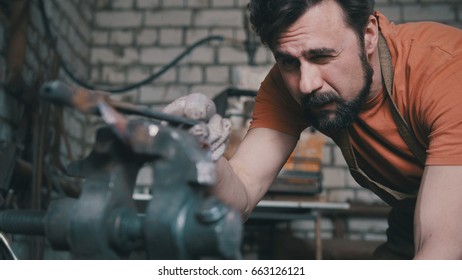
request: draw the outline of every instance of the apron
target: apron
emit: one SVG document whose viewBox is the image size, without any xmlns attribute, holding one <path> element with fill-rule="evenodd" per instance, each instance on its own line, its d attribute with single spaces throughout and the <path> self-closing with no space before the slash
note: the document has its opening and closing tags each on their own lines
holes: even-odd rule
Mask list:
<svg viewBox="0 0 462 280">
<path fill-rule="evenodd" d="M 344 130 L 340 132 L 338 144 L 347 163 L 351 174 L 356 181 L 362 186 L 372 191 L 392 207 L 392 209 L 388 217 L 387 242 L 379 246 L 374 253 L 374 258 L 379 259 L 412 259 L 414 255 L 413 219 L 417 195 L 417 191 L 410 193 L 399 192 L 373 180 L 366 175 L 358 166 L 354 152 L 349 140 L 348 132 Z M 382 34 L 380 33 L 378 45 L 382 75 L 385 86 L 385 90 L 390 100 L 390 109 L 395 123 L 401 136 L 421 165 L 424 166 L 426 157 L 426 151 L 418 142 L 415 136 L 398 110 L 392 98 L 393 72 L 393 68 L 390 51 Z"/>
</svg>

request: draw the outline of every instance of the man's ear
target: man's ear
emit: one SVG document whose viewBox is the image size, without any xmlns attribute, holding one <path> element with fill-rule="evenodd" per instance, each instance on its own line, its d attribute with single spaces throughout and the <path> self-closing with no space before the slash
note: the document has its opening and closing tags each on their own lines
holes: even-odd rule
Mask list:
<svg viewBox="0 0 462 280">
<path fill-rule="evenodd" d="M 377 46 L 378 42 L 379 32 L 378 27 L 378 23 L 377 19 L 374 15 L 370 15 L 368 23 L 365 29 L 364 38 L 365 49 L 367 54 L 370 55 L 374 52 Z"/>
</svg>

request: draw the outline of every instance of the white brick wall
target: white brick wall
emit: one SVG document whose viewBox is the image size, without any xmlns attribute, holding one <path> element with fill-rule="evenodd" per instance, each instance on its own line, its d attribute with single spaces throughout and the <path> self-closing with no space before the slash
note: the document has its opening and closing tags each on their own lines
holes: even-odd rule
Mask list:
<svg viewBox="0 0 462 280">
<path fill-rule="evenodd" d="M 77 76 L 101 86 L 124 85 L 138 81 L 155 72 L 196 41 L 210 35 L 223 35 L 228 39 L 223 42 L 211 42 L 196 49 L 176 66 L 157 80 L 139 89 L 114 97 L 118 99 L 124 98 L 158 108 L 174 99 L 191 92 L 203 92 L 211 97 L 233 84 L 238 84 L 239 73 L 234 70 L 247 66 L 247 57 L 241 43 L 245 38 L 243 27 L 243 10 L 248 0 L 104 0 L 88 1 L 52 0 L 45 3 L 51 20 L 53 33 L 57 37 L 63 59 Z M 434 20 L 462 28 L 462 0 L 376 0 L 376 7 L 396 23 L 409 21 Z M 356 200 L 377 203 L 378 199 L 368 191 L 360 188 L 348 174 L 344 160 L 332 141 L 327 141 L 324 150 L 324 184 L 326 196 L 334 201 Z M 28 39 L 29 45 L 26 64 L 23 75 L 26 82 L 32 84 L 43 71 L 45 65 L 52 56 L 48 45 L 44 43 L 44 31 L 35 1 L 33 1 Z M 72 143 L 81 147 L 76 154 L 83 155 L 89 151 L 95 128 L 91 125 L 96 119 L 83 117 L 73 114 L 67 114 L 66 119 L 72 135 Z M 376 222 L 363 223 L 352 222 L 349 227 L 351 231 L 351 237 L 377 239 L 383 237 L 383 226 L 375 226 L 367 237 L 363 231 Z M 256 55 L 257 66 L 266 69 L 274 62 L 269 50 L 259 48 Z M 4 26 L 2 22 L 0 33 L 1 66 L 5 66 Z M 0 129 L 0 139 L 7 135 L 9 127 Z M 0 67 L 1 81 L 4 81 L 4 70 Z M 0 116 L 0 127 L 4 123 Z"/>
<path fill-rule="evenodd" d="M 145 26 L 158 27 L 162 28 L 163 27 L 189 27 L 192 22 L 192 15 L 194 13 L 190 10 L 181 10 L 175 9 L 173 10 L 160 10 L 153 12 L 147 12 L 145 16 Z"/>
<path fill-rule="evenodd" d="M 130 28 L 139 26 L 142 22 L 142 14 L 136 12 L 122 11 L 111 11 L 113 12 L 106 11 L 98 12 L 95 17 L 95 26 L 101 28 Z"/>
</svg>

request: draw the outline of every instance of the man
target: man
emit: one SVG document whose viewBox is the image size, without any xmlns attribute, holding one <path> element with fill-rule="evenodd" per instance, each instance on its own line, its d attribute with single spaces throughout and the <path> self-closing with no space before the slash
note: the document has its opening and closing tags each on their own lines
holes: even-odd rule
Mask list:
<svg viewBox="0 0 462 280">
<path fill-rule="evenodd" d="M 375 258 L 462 259 L 462 223 L 459 218 L 462 211 L 462 48 L 462 31 L 436 23 L 414 23 L 394 25 L 378 12 L 374 13 L 373 0 L 252 0 L 249 4 L 252 23 L 261 40 L 273 52 L 276 63 L 262 84 L 257 96 L 251 127 L 233 157 L 227 162 L 223 157 L 217 161 L 218 177 L 217 195 L 247 216 L 266 192 L 296 144 L 301 131 L 311 125 L 330 137 L 341 147 L 352 174 L 361 185 L 372 190 L 392 206 L 387 233 L 388 241 L 376 250 Z"/>
</svg>

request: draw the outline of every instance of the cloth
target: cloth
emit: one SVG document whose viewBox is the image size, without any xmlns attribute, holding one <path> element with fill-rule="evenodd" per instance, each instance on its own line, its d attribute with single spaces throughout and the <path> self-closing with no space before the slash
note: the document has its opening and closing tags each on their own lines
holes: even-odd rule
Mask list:
<svg viewBox="0 0 462 280">
<path fill-rule="evenodd" d="M 178 98 L 166 106 L 163 111 L 166 113 L 201 121 L 200 123 L 189 129 L 190 133 L 200 138 L 203 142 L 207 143 L 211 153 L 211 157 L 213 161 L 217 160 L 223 155 L 226 148 L 226 143 L 231 130 L 231 122 L 217 114 L 215 105 L 212 100 L 201 93 L 191 93 L 191 94 Z"/>
<path fill-rule="evenodd" d="M 392 24 L 381 14 L 377 12 L 380 29 L 386 39 L 391 51 L 394 68 L 393 98 L 399 110 L 427 152 L 426 165 L 462 165 L 462 147 L 459 143 L 462 136 L 462 64 L 462 30 L 440 24 L 427 22 L 396 25 Z M 360 114 L 358 119 L 349 130 L 349 136 L 361 169 L 373 179 L 391 188 L 404 192 L 418 189 L 424 166 L 419 165 L 398 132 L 390 111 L 387 97 L 383 92 L 372 99 L 368 100 Z M 250 129 L 258 127 L 271 128 L 298 137 L 303 129 L 310 125 L 303 118 L 301 109 L 289 93 L 276 66 L 274 66 L 263 82 L 257 96 Z M 336 141 L 336 135 L 327 135 Z"/>
<path fill-rule="evenodd" d="M 414 216 L 415 200 L 404 200 L 399 202 L 401 205 L 393 207 L 388 217 L 388 226 L 386 233 L 387 237 L 387 241 L 377 247 L 373 254 L 373 259 L 382 260 L 401 260 L 406 259 L 408 260 L 413 259 L 415 250 L 414 243 L 414 231 L 413 224 Z"/>
</svg>

